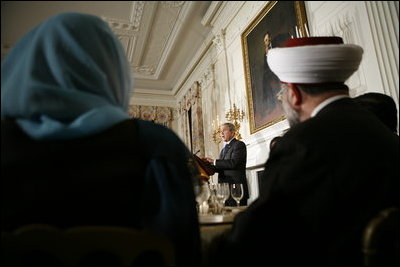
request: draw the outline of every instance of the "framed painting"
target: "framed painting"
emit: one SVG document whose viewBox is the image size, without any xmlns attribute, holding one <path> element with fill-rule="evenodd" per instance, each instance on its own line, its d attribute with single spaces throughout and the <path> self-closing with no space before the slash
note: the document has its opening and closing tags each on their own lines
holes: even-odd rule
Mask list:
<svg viewBox="0 0 400 267">
<path fill-rule="evenodd" d="M 304 1 L 270 1 L 244 31 L 241 37 L 243 52 L 245 77 L 248 100 L 248 107 L 250 118 L 250 130 L 251 134 L 274 124 L 286 118 L 282 108 L 276 97 L 280 89 L 280 83 L 278 78 L 270 69 L 267 63 L 266 58 L 269 49 L 281 46 L 287 39 L 297 37 L 304 37 L 308 35 L 307 21 L 304 4 Z"/>
</svg>

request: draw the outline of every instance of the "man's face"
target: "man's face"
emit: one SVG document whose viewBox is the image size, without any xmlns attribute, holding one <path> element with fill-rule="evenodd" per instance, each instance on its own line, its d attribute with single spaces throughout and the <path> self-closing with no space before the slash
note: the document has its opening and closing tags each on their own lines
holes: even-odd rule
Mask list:
<svg viewBox="0 0 400 267">
<path fill-rule="evenodd" d="M 264 42 L 266 46 L 270 46 L 269 45 L 271 41 L 270 35 L 267 33 L 264 37 Z"/>
<path fill-rule="evenodd" d="M 234 137 L 235 133 L 229 130 L 229 126 L 227 125 L 222 125 L 224 126 L 220 126 L 220 134 L 221 138 L 224 142 L 228 142 L 229 141 Z"/>
<path fill-rule="evenodd" d="M 300 117 L 298 113 L 290 106 L 288 98 L 288 91 L 289 89 L 287 85 L 285 84 L 281 84 L 281 89 L 277 96 L 279 101 L 281 101 L 282 105 L 282 107 L 285 113 L 288 120 L 290 126 L 292 127 L 297 124 L 300 123 Z"/>
</svg>

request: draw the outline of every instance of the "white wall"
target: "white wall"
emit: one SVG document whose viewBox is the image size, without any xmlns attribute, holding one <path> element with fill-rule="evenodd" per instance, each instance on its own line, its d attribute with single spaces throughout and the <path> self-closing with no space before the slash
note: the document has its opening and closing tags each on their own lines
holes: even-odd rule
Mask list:
<svg viewBox="0 0 400 267">
<path fill-rule="evenodd" d="M 258 196 L 258 186 L 256 178 L 256 172 L 262 169 L 269 153 L 269 142 L 274 136 L 282 134 L 288 127 L 287 121 L 282 121 L 253 134 L 250 134 L 245 80 L 241 41 L 241 34 L 267 3 L 263 1 L 222 2 L 214 1 L 219 3 L 219 7 L 210 21 L 212 29 L 207 43 L 198 51 L 199 58 L 192 59 L 198 63 L 182 87 L 177 99 L 184 95 L 194 81 L 199 81 L 202 91 L 204 121 L 205 149 L 207 156 L 218 157 L 221 146 L 213 142 L 211 138 L 212 131 L 211 127 L 212 121 L 218 117 L 222 123 L 226 113 L 233 103 L 246 113 L 246 117 L 241 124 L 240 132 L 247 147 L 247 175 L 250 187 L 250 202 Z M 363 59 L 359 70 L 346 82 L 350 89 L 351 97 L 372 91 L 385 93 L 393 97 L 399 106 L 399 78 L 398 74 L 399 48 L 399 37 L 398 2 L 380 1 L 361 2 L 349 1 L 306 1 L 305 5 L 311 35 L 341 36 L 345 43 L 354 43 L 363 47 L 364 51 Z"/>
</svg>

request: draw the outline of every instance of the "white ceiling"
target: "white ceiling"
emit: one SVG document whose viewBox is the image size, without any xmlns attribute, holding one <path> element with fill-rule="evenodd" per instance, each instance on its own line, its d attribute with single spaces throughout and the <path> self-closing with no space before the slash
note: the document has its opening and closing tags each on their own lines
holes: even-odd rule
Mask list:
<svg viewBox="0 0 400 267">
<path fill-rule="evenodd" d="M 135 94 L 145 102 L 146 98 L 155 100 L 164 98 L 165 103 L 173 103 L 175 99 L 177 84 L 199 48 L 205 40 L 211 29 L 201 23 L 212 1 L 1 1 L 1 34 L 2 58 L 17 40 L 32 28 L 49 17 L 61 12 L 80 12 L 93 14 L 101 17 L 107 21 L 124 46 L 135 78 Z"/>
</svg>

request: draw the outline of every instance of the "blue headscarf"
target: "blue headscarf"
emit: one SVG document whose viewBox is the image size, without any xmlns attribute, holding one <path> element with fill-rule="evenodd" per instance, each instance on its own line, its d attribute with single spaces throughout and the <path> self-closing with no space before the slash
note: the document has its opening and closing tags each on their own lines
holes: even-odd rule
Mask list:
<svg viewBox="0 0 400 267">
<path fill-rule="evenodd" d="M 1 66 L 1 116 L 15 118 L 18 125 L 30 136 L 35 139 L 70 139 L 82 137 L 100 132 L 129 117 L 127 113 L 129 98 L 129 92 L 133 86 L 130 73 L 130 69 L 122 46 L 106 23 L 99 18 L 91 15 L 75 13 L 64 13 L 53 17 L 37 26 L 21 39 L 10 52 L 5 59 Z"/>
</svg>

